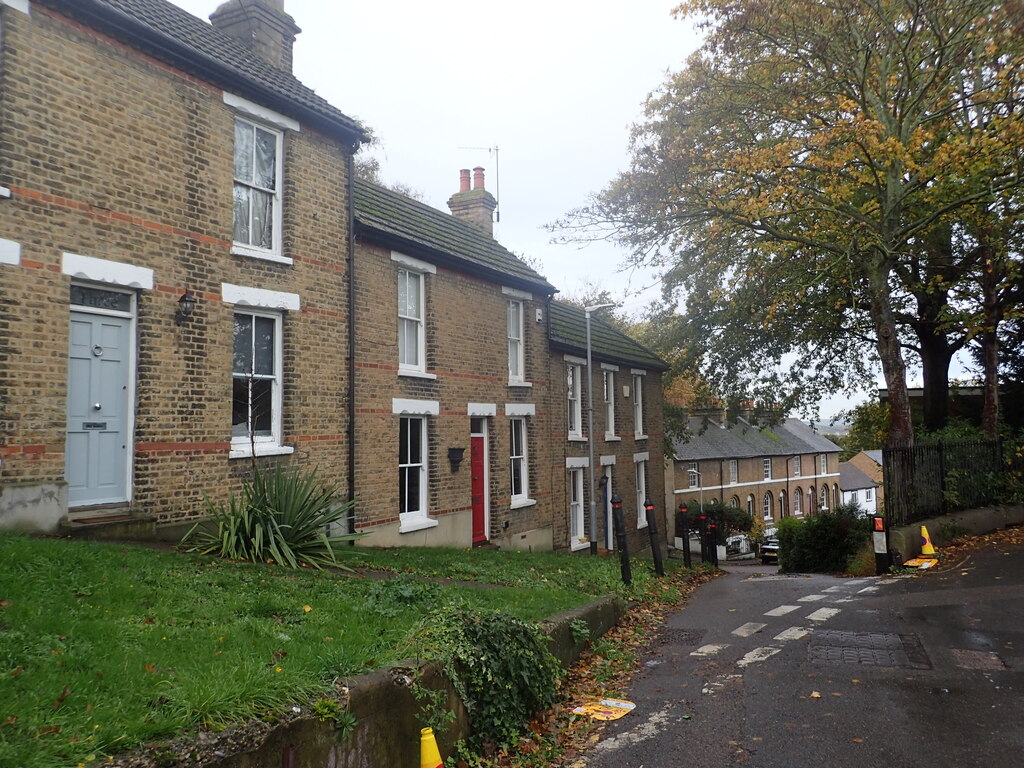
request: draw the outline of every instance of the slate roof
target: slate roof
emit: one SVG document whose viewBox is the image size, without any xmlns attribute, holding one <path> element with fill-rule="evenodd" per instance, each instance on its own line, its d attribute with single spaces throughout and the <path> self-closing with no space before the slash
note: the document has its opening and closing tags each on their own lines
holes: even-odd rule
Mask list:
<svg viewBox="0 0 1024 768">
<path fill-rule="evenodd" d="M 869 457 L 873 461 L 880 466 L 883 466 L 883 450 L 866 450 L 862 452 Z"/>
<path fill-rule="evenodd" d="M 591 348 L 593 357 L 605 362 L 620 363 L 653 370 L 665 370 L 669 367 L 661 358 L 633 339 L 605 322 L 597 314 L 591 314 Z M 586 356 L 586 322 L 584 310 L 577 306 L 556 300 L 551 302 L 549 313 L 549 339 L 552 345 L 563 350 L 582 356 Z"/>
<path fill-rule="evenodd" d="M 72 17 L 81 20 L 196 76 L 348 141 L 364 141 L 370 138 L 361 124 L 343 113 L 302 83 L 290 73 L 279 69 L 266 62 L 238 41 L 166 0 L 38 0 L 45 5 L 52 5 Z"/>
<path fill-rule="evenodd" d="M 870 478 L 858 468 L 848 462 L 839 462 L 839 468 L 840 478 L 839 485 L 841 490 L 848 491 L 870 488 L 876 488 L 879 484 Z"/>
<path fill-rule="evenodd" d="M 840 448 L 829 440 L 815 433 L 800 419 L 788 418 L 778 424 L 759 428 L 742 418 L 723 427 L 700 416 L 690 417 L 689 426 L 691 436 L 688 441 L 677 441 L 674 447 L 676 461 L 693 461 L 709 459 L 733 459 L 839 452 Z"/>
<path fill-rule="evenodd" d="M 373 238 L 396 249 L 438 264 L 459 267 L 514 287 L 551 294 L 557 291 L 546 279 L 476 226 L 421 202 L 358 178 L 354 183 L 354 204 L 357 229 L 372 234 Z"/>
</svg>

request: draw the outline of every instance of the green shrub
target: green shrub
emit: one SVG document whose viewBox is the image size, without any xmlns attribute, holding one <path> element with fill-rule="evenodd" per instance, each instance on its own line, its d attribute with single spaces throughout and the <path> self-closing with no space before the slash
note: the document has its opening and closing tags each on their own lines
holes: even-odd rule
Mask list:
<svg viewBox="0 0 1024 768">
<path fill-rule="evenodd" d="M 703 508 L 708 520 L 716 522 L 717 544 L 724 545 L 727 537 L 739 533 L 749 533 L 754 526 L 754 518 L 743 509 L 730 505 L 719 504 L 716 500 L 704 502 Z M 687 504 L 687 513 L 682 513 L 677 509 L 675 513 L 677 535 L 683 536 L 682 532 L 687 529 L 694 531 L 700 531 L 700 521 L 701 507 L 699 503 Z"/>
<path fill-rule="evenodd" d="M 358 538 L 361 534 L 330 535 L 329 529 L 347 516 L 352 504 L 340 502 L 337 486 L 318 482 L 317 471 L 286 471 L 277 466 L 269 473 L 254 466 L 252 480 L 245 483 L 240 495 L 232 494 L 226 503 L 216 504 L 207 498 L 205 503 L 213 528 L 208 521 L 197 523 L 181 540 L 188 551 L 256 562 L 274 562 L 294 568 L 304 564 L 320 568 L 326 565 L 341 566 L 336 557 L 336 545 Z"/>
<path fill-rule="evenodd" d="M 472 718 L 473 734 L 469 744 L 478 751 L 487 745 L 500 747 L 516 742 L 530 717 L 553 704 L 561 670 L 557 661 L 547 649 L 548 640 L 536 626 L 504 613 L 475 611 L 460 607 L 447 607 L 425 622 L 416 640 L 416 651 L 422 656 L 440 661 Z"/>
<path fill-rule="evenodd" d="M 778 528 L 780 572 L 824 572 L 828 573 L 845 572 L 850 559 L 870 536 L 869 518 L 857 518 L 855 505 L 844 505 L 832 511 L 819 513 L 806 519 L 785 518 L 780 521 Z"/>
</svg>

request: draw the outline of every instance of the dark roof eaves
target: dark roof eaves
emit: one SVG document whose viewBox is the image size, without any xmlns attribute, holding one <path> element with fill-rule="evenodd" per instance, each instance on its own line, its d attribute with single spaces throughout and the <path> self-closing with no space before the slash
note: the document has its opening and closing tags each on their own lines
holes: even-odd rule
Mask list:
<svg viewBox="0 0 1024 768">
<path fill-rule="evenodd" d="M 357 122 L 348 118 L 341 120 L 336 116 L 298 102 L 164 32 L 118 9 L 101 2 L 78 0 L 73 4 L 74 13 L 102 22 L 145 46 L 158 51 L 171 61 L 205 80 L 217 81 L 238 89 L 245 96 L 291 116 L 334 137 L 353 144 L 368 141 L 370 137 L 366 130 Z M 59 5 L 70 4 L 65 0 L 51 0 Z"/>
<path fill-rule="evenodd" d="M 417 240 L 388 230 L 367 220 L 357 212 L 356 217 L 356 233 L 373 233 L 373 239 L 380 243 L 438 265 L 456 269 L 462 272 L 487 279 L 491 282 L 531 291 L 536 291 L 549 296 L 557 292 L 556 288 L 543 279 L 539 281 L 490 268 L 457 255 L 425 244 Z"/>
<path fill-rule="evenodd" d="M 646 359 L 632 358 L 607 352 L 600 349 L 596 346 L 592 346 L 592 359 L 605 363 L 627 365 L 640 369 L 662 371 L 666 370 L 670 367 L 663 362 Z M 585 357 L 586 349 L 573 342 L 557 336 L 549 335 L 549 341 L 552 347 L 564 352 L 574 353 Z"/>
</svg>

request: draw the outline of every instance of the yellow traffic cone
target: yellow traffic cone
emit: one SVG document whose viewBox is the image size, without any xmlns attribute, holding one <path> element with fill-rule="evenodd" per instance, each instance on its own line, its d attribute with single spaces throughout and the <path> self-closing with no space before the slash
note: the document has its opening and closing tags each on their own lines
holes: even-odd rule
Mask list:
<svg viewBox="0 0 1024 768">
<path fill-rule="evenodd" d="M 921 548 L 921 557 L 928 558 L 936 558 L 936 553 L 929 536 L 926 526 L 922 525 L 920 526 Z"/>
<path fill-rule="evenodd" d="M 421 747 L 420 768 L 443 768 L 443 765 L 437 744 L 431 728 L 423 728 L 421 731 Z"/>
</svg>

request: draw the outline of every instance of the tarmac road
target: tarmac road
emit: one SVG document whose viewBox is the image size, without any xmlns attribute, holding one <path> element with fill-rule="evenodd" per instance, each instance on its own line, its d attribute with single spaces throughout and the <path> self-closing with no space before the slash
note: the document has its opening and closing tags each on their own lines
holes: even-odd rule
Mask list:
<svg viewBox="0 0 1024 768">
<path fill-rule="evenodd" d="M 607 726 L 601 739 L 577 765 L 599 768 L 723 768 L 737 764 L 761 768 L 940 768 L 956 766 L 1024 767 L 1024 545 L 982 550 L 955 567 L 910 577 L 854 579 L 777 574 L 777 568 L 757 565 L 726 565 L 727 575 L 701 587 L 686 608 L 668 617 L 664 631 L 651 647 L 627 697 L 636 704 L 636 710 Z"/>
</svg>

